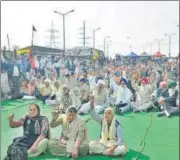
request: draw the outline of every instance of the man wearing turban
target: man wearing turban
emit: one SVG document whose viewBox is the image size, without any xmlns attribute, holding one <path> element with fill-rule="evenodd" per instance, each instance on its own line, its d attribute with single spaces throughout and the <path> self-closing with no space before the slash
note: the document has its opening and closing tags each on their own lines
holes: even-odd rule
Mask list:
<svg viewBox="0 0 180 160">
<path fill-rule="evenodd" d="M 116 104 L 116 112 L 120 114 L 124 113 L 130 110 L 131 109 L 130 104 L 130 103 L 132 97 L 132 93 L 127 87 L 127 80 L 124 78 L 123 77 L 120 81 L 120 86 L 118 87 L 116 101 L 115 106 Z"/>
<path fill-rule="evenodd" d="M 151 99 L 151 95 L 153 92 L 153 88 L 149 83 L 148 79 L 144 77 L 141 80 L 141 86 L 138 86 L 137 89 L 137 93 L 136 91 L 137 97 L 137 98 L 135 102 L 131 102 L 131 106 L 132 106 L 134 112 L 141 111 L 146 111 L 150 108 L 152 108 L 153 102 L 149 99 Z"/>
<path fill-rule="evenodd" d="M 97 114 L 98 112 L 98 114 L 105 110 L 105 108 L 109 106 L 109 94 L 107 88 L 105 88 L 105 84 L 104 80 L 100 79 L 99 81 L 98 79 L 97 86 L 93 89 L 92 94 L 94 96 L 95 102 L 95 110 Z M 90 111 L 90 102 L 83 104 L 79 111 L 79 114 L 88 114 Z"/>
</svg>

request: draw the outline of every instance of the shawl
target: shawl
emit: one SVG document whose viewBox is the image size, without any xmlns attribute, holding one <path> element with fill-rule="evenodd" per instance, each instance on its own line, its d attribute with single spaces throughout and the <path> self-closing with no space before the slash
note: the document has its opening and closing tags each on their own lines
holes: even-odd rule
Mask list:
<svg viewBox="0 0 180 160">
<path fill-rule="evenodd" d="M 105 118 L 104 118 L 103 119 L 102 123 L 101 138 L 100 143 L 101 143 L 107 146 L 111 146 L 115 143 L 116 143 L 117 140 L 116 135 L 115 119 L 114 112 L 112 108 L 108 107 L 105 111 L 104 113 L 104 117 L 105 117 L 105 112 L 109 110 L 112 111 L 113 117 L 111 124 L 108 130 L 108 124 Z"/>
<path fill-rule="evenodd" d="M 70 124 L 67 120 L 67 115 L 65 114 L 62 115 L 63 120 L 62 127 L 62 135 L 66 137 L 67 137 L 67 147 L 66 149 L 68 153 L 72 153 L 72 151 L 73 151 L 76 140 L 80 127 L 83 127 L 80 129 L 84 129 L 86 133 L 86 135 L 84 136 L 86 136 L 84 140 L 87 140 L 87 131 L 86 127 L 85 122 L 79 115 L 76 115 L 76 117 Z"/>
</svg>

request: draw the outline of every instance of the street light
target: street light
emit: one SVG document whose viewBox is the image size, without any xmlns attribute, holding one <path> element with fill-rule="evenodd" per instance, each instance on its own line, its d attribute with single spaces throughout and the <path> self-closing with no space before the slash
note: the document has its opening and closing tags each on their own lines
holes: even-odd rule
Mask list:
<svg viewBox="0 0 180 160">
<path fill-rule="evenodd" d="M 101 29 L 102 28 L 96 28 L 98 29 L 94 29 L 93 32 L 93 49 L 95 49 L 95 32 Z"/>
<path fill-rule="evenodd" d="M 172 36 L 176 35 L 174 34 L 176 33 L 168 34 L 167 33 L 164 35 L 169 37 L 169 58 L 171 55 L 171 40 Z"/>
<path fill-rule="evenodd" d="M 108 41 L 107 44 L 107 58 L 109 55 L 109 47 L 112 43 L 112 41 Z"/>
<path fill-rule="evenodd" d="M 105 38 L 104 36 L 104 53 L 105 55 L 106 47 L 106 41 L 109 37 L 110 39 L 110 36 L 106 36 Z"/>
<path fill-rule="evenodd" d="M 61 13 L 57 11 L 54 11 L 54 13 L 58 14 L 62 16 L 63 16 L 63 44 L 64 54 L 65 52 L 65 46 L 66 48 L 65 44 L 66 46 L 65 39 L 65 16 L 72 12 L 74 12 L 74 10 L 71 10 L 65 13 Z"/>
</svg>

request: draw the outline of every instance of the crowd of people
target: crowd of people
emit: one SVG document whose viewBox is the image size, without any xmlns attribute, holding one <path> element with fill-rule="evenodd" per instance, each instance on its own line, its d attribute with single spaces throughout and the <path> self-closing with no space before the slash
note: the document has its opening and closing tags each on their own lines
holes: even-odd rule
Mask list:
<svg viewBox="0 0 180 160">
<path fill-rule="evenodd" d="M 129 151 L 123 138 L 122 125 L 115 119 L 115 114 L 121 115 L 130 112 L 147 112 L 156 111 L 158 117 L 163 116 L 170 117 L 179 113 L 179 58 L 162 60 L 134 60 L 119 58 L 117 59 L 110 59 L 106 61 L 103 66 L 93 70 L 76 71 L 76 66 L 74 71 L 67 68 L 59 74 L 60 70 L 56 70 L 54 74 L 43 74 L 37 70 L 30 69 L 28 78 L 25 73 L 18 86 L 19 88 L 15 95 L 19 93 L 19 97 L 25 100 L 39 99 L 43 101 L 44 105 L 48 105 L 52 107 L 52 118 L 50 122 L 46 117 L 40 114 L 40 107 L 36 104 L 30 105 L 28 115 L 18 121 L 14 121 L 14 115 L 9 115 L 9 123 L 11 127 L 16 127 L 23 126 L 24 134 L 22 137 L 14 139 L 13 143 L 9 146 L 6 159 L 12 159 L 18 156 L 23 157 L 24 160 L 28 157 L 33 157 L 38 156 L 43 153 L 48 149 L 52 155 L 61 156 L 68 156 L 76 157 L 80 155 L 93 154 L 102 154 L 112 156 L 117 156 L 126 154 Z M 88 131 L 86 122 L 81 116 L 86 114 L 90 114 L 92 118 L 101 125 L 100 140 L 88 142 Z M 50 127 L 53 128 L 62 125 L 62 132 L 59 139 L 50 137 Z M 19 77 L 20 73 L 18 66 L 15 62 L 10 76 Z M 12 80 L 16 84 L 18 80 L 16 78 Z M 104 116 L 99 115 L 104 112 Z"/>
</svg>

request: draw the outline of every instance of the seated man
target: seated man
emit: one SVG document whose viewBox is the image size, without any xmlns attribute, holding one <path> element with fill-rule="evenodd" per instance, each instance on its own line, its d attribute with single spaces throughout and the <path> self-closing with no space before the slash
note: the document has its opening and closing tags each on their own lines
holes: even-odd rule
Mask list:
<svg viewBox="0 0 180 160">
<path fill-rule="evenodd" d="M 151 101 L 151 96 L 153 92 L 153 88 L 149 83 L 147 78 L 142 78 L 141 81 L 141 86 L 139 86 L 138 85 L 136 94 L 138 95 L 136 101 L 137 102 L 132 102 L 130 103 L 132 108 L 133 108 L 134 113 L 135 112 L 142 111 L 147 111 L 150 107 L 151 109 L 153 105 L 153 101 Z"/>
<path fill-rule="evenodd" d="M 72 89 L 71 90 L 69 94 L 72 100 L 72 105 L 76 107 L 76 108 L 78 111 L 81 106 L 81 92 L 79 87 L 77 86 L 79 85 L 76 86 Z"/>
<path fill-rule="evenodd" d="M 104 117 L 99 117 L 101 116 L 97 115 L 94 109 L 94 96 L 91 96 L 90 99 L 91 112 L 90 110 L 91 117 L 98 123 L 101 124 L 101 136 L 99 141 L 91 141 L 89 145 L 89 150 L 90 154 L 102 154 L 110 156 L 116 156 L 123 155 L 127 153 L 127 149 L 124 143 L 124 142 L 121 125 L 120 124 L 115 118 L 114 112 L 112 108 L 108 107 L 105 111 L 104 113 Z"/>
<path fill-rule="evenodd" d="M 23 97 L 21 98 L 24 100 L 31 100 L 36 99 L 35 96 L 35 91 L 36 87 L 35 82 L 35 78 L 32 78 L 30 82 L 29 83 L 28 85 L 27 83 L 27 92 L 21 93 Z"/>
<path fill-rule="evenodd" d="M 20 94 L 22 98 L 24 95 L 28 95 L 28 82 L 27 82 L 24 80 L 21 81 Z"/>
<path fill-rule="evenodd" d="M 83 104 L 88 102 L 89 100 L 90 88 L 86 83 L 86 79 L 85 78 L 81 78 L 79 81 L 78 87 L 79 87 L 81 95 L 81 103 Z"/>
<path fill-rule="evenodd" d="M 40 100 L 41 98 L 44 103 L 45 103 L 45 101 L 47 98 L 48 100 L 50 96 L 52 92 L 52 90 L 51 81 L 47 79 L 43 82 L 45 83 L 39 88 L 40 98 Z"/>
<path fill-rule="evenodd" d="M 104 80 L 100 80 L 102 79 L 98 80 L 97 86 L 92 92 L 93 96 L 94 94 L 95 100 L 95 109 L 97 113 L 100 113 L 105 110 L 106 107 L 109 106 L 109 100 L 108 91 L 106 87 L 105 89 L 105 84 Z M 90 104 L 89 102 L 87 103 L 82 105 L 82 106 L 79 111 L 79 114 L 88 114 L 90 110 Z"/>
<path fill-rule="evenodd" d="M 60 113 L 66 113 L 67 108 L 73 104 L 73 102 L 70 94 L 70 90 L 68 86 L 67 85 L 63 85 L 61 91 L 61 93 L 59 101 L 59 106 L 57 107 L 57 111 Z"/>
<path fill-rule="evenodd" d="M 60 103 L 61 91 L 61 87 L 59 81 L 55 81 L 52 86 L 52 92 L 49 98 L 49 100 L 48 98 L 45 102 L 46 104 L 54 106 L 55 105 L 59 105 Z"/>
<path fill-rule="evenodd" d="M 85 155 L 87 154 L 89 149 L 88 144 L 88 140 L 86 123 L 78 114 L 77 116 L 77 111 L 75 107 L 69 107 L 67 110 L 66 114 L 60 115 L 60 116 L 55 112 L 52 113 L 52 120 L 50 124 L 51 127 L 53 128 L 59 126 L 57 125 L 62 125 L 62 131 L 61 136 L 59 139 L 55 139 L 55 138 L 50 140 L 48 145 L 49 151 L 50 151 L 52 155 L 59 156 L 68 156 L 76 157 L 76 158 L 80 155 Z"/>
<path fill-rule="evenodd" d="M 159 88 L 155 91 L 154 105 L 153 105 L 156 110 L 160 111 L 164 108 L 159 104 L 159 101 L 160 97 L 164 97 L 165 98 L 169 97 L 168 89 L 168 85 L 166 81 L 162 81 L 160 84 Z"/>
<path fill-rule="evenodd" d="M 178 94 L 178 90 L 175 89 L 177 84 L 175 81 L 170 81 L 168 84 L 168 89 L 169 87 L 168 93 L 169 91 L 169 97 L 160 97 L 158 102 L 160 102 L 158 103 L 162 106 L 163 110 L 163 111 L 158 113 L 157 116 L 160 116 L 167 115 L 165 116 L 169 117 L 174 114 L 178 114 L 180 110 L 179 111 L 179 107 L 175 106 L 177 105 L 176 101 L 177 103 Z"/>
<path fill-rule="evenodd" d="M 129 111 L 131 109 L 130 102 L 133 94 L 132 93 L 127 87 L 127 83 L 126 79 L 122 78 L 120 81 L 120 86 L 118 87 L 116 100 L 116 112 L 120 114 L 122 114 Z"/>
</svg>

